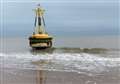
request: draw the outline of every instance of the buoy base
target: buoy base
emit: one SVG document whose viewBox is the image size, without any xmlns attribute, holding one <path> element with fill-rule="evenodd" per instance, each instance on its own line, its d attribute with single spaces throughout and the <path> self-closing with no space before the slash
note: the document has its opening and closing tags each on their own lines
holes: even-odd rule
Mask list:
<svg viewBox="0 0 120 84">
<path fill-rule="evenodd" d="M 43 49 L 52 47 L 52 37 L 45 38 L 41 38 L 29 37 L 29 44 L 32 48 L 39 49 Z"/>
</svg>

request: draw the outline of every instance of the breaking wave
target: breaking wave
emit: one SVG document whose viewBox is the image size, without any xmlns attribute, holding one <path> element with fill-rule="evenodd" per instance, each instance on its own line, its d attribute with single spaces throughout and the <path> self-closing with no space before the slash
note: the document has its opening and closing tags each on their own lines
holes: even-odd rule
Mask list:
<svg viewBox="0 0 120 84">
<path fill-rule="evenodd" d="M 108 72 L 112 70 L 118 70 L 120 67 L 120 59 L 119 57 L 115 58 L 102 57 L 98 54 L 81 53 L 54 53 L 50 54 L 50 53 L 35 54 L 31 54 L 30 52 L 26 53 L 9 53 L 11 54 L 0 53 L 0 63 L 1 67 L 8 68 L 26 69 L 39 70 L 57 71 L 59 71 L 73 72 L 82 73 L 97 73 Z"/>
</svg>

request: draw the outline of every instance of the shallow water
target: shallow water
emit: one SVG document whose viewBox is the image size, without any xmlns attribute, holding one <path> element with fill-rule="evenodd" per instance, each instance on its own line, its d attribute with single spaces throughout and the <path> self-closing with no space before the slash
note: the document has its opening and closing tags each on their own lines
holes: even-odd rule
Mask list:
<svg viewBox="0 0 120 84">
<path fill-rule="evenodd" d="M 4 53 L 0 53 L 0 57 L 2 62 L 1 61 L 1 66 L 4 65 L 3 67 L 8 68 L 13 68 L 26 69 L 39 70 L 39 69 L 51 71 L 62 71 L 71 72 L 84 73 L 88 74 L 89 73 L 95 75 L 95 74 L 99 74 L 103 72 L 108 72 L 116 70 L 120 68 L 120 63 L 119 50 L 117 54 L 116 51 L 112 51 L 114 53 L 109 53 L 110 51 L 104 51 L 103 53 L 103 50 L 99 50 L 99 53 L 90 53 L 83 52 L 78 49 L 79 53 L 74 49 L 55 49 L 53 50 L 51 49 L 46 51 L 46 50 L 41 53 L 41 51 L 38 51 L 34 50 L 30 52 L 22 53 L 7 53 L 9 54 Z M 87 51 L 89 52 L 91 50 Z M 116 56 L 115 54 L 116 52 Z"/>
<path fill-rule="evenodd" d="M 28 47 L 28 48 L 25 46 L 21 46 L 24 44 L 18 45 L 17 46 L 17 42 L 14 46 L 12 45 L 7 45 L 10 44 L 15 44 L 11 42 L 10 43 L 6 42 L 1 50 L 0 55 L 0 66 L 1 78 L 4 78 L 0 80 L 4 83 L 1 84 L 41 84 L 36 82 L 36 75 L 38 75 L 39 71 L 42 71 L 47 79 L 45 84 L 119 84 L 120 82 L 120 50 L 118 49 L 98 48 L 75 48 L 63 47 L 59 48 L 57 47 L 49 49 L 41 50 L 33 50 Z M 22 43 L 18 40 L 17 41 L 19 42 L 18 44 Z M 15 47 L 17 47 L 16 49 L 15 51 Z M 8 47 L 7 49 L 5 48 Z M 2 51 L 3 49 L 3 53 Z"/>
</svg>

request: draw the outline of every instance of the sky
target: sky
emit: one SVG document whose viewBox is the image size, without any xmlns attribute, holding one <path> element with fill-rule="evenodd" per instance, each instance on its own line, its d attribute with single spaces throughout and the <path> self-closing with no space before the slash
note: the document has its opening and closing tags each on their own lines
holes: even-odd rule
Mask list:
<svg viewBox="0 0 120 84">
<path fill-rule="evenodd" d="M 41 3 L 41 5 L 45 10 L 45 16 L 44 14 L 46 25 L 46 29 L 49 34 L 56 36 L 115 36 L 119 35 L 119 11 L 119 4 L 118 0 L 50 0 L 52 1 L 48 0 L 1 0 L 0 4 L 1 4 L 0 14 L 1 18 L 0 20 L 1 24 L 1 32 L 3 33 L 2 35 L 6 37 L 15 37 L 17 36 L 22 37 L 26 37 L 33 33 L 34 27 L 34 19 L 35 15 L 33 9 L 35 9 L 38 3 Z"/>
</svg>

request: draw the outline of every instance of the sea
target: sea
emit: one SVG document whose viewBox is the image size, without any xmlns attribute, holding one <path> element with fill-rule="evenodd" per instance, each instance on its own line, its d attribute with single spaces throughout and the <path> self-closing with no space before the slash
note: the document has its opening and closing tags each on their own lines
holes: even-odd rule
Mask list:
<svg viewBox="0 0 120 84">
<path fill-rule="evenodd" d="M 1 79 L 0 77 L 1 84 L 120 84 L 120 53 L 119 42 L 120 40 L 118 36 L 103 36 L 101 37 L 96 36 L 92 37 L 55 37 L 53 40 L 53 47 L 51 48 L 41 50 L 37 50 L 33 49 L 29 46 L 29 42 L 27 37 L 2 38 L 0 40 L 1 43 L 0 48 L 0 69 Z"/>
</svg>

